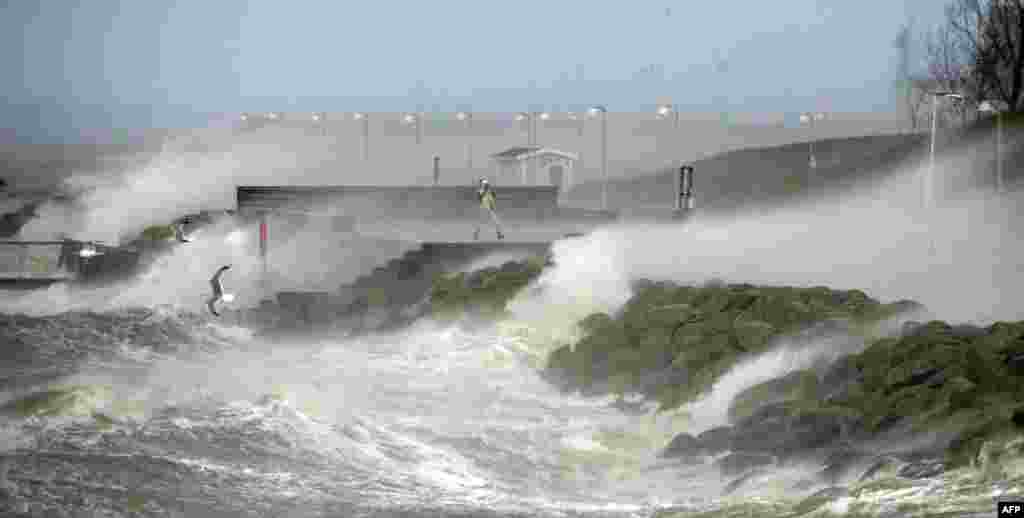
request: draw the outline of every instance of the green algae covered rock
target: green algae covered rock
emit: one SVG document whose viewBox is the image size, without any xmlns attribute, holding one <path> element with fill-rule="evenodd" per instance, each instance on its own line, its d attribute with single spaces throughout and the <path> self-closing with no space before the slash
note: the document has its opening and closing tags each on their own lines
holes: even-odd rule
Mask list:
<svg viewBox="0 0 1024 518">
<path fill-rule="evenodd" d="M 907 303 L 883 304 L 857 290 L 839 291 L 826 288 L 762 287 L 745 284 L 728 285 L 719 283 L 699 287 L 678 285 L 668 282 L 640 281 L 634 284 L 634 295 L 615 318 L 605 314 L 590 315 L 578 324 L 586 336 L 573 346 L 556 350 L 549 358 L 549 379 L 558 379 L 563 386 L 598 391 L 614 377 L 617 390 L 639 390 L 658 400 L 662 409 L 675 408 L 703 394 L 742 357 L 765 351 L 777 337 L 794 333 L 825 321 L 843 321 L 850 327 L 868 327 L 916 306 Z M 653 372 L 662 372 L 667 382 L 622 388 L 622 380 L 645 380 Z"/>
<path fill-rule="evenodd" d="M 109 387 L 103 386 L 79 385 L 55 387 L 29 394 L 11 401 L 0 407 L 0 413 L 11 416 L 28 417 L 88 416 L 110 399 L 112 393 Z"/>
<path fill-rule="evenodd" d="M 728 410 L 728 416 L 731 422 L 736 422 L 752 416 L 756 411 L 765 406 L 773 403 L 788 402 L 813 401 L 817 399 L 820 392 L 818 376 L 810 370 L 801 370 L 782 377 L 758 384 L 739 393 L 733 400 Z"/>
<path fill-rule="evenodd" d="M 543 268 L 548 264 L 544 258 L 531 258 L 524 261 L 506 263 L 499 268 L 492 267 L 468 273 L 464 272 L 440 274 L 434 280 L 430 293 L 430 314 L 435 318 L 442 320 L 456 320 L 464 316 L 474 316 L 489 319 L 499 318 L 505 314 L 506 304 L 522 289 L 539 276 Z"/>
<path fill-rule="evenodd" d="M 152 225 L 145 228 L 142 232 L 142 238 L 152 241 L 160 241 L 172 239 L 175 235 L 175 228 L 171 225 Z"/>
<path fill-rule="evenodd" d="M 860 353 L 843 359 L 855 374 L 849 387 L 830 402 L 863 415 L 863 433 L 878 433 L 895 426 L 909 427 L 912 432 L 944 431 L 955 435 L 947 451 L 947 461 L 953 468 L 975 464 L 985 444 L 1024 433 L 1024 371 L 1015 367 L 1014 359 L 1024 350 L 1024 323 L 997 323 L 986 328 L 974 328 L 970 326 L 952 326 L 944 322 L 934 321 L 914 326 L 901 336 L 876 340 Z"/>
</svg>

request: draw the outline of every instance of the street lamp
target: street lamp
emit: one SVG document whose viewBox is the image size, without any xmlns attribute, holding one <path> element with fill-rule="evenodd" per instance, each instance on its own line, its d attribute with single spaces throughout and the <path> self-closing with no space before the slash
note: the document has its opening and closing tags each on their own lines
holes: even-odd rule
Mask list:
<svg viewBox="0 0 1024 518">
<path fill-rule="evenodd" d="M 678 108 L 674 105 L 668 104 L 664 104 L 659 106 L 656 113 L 659 119 L 667 119 L 671 115 L 673 122 L 673 128 L 678 130 L 679 124 L 679 113 Z"/>
<path fill-rule="evenodd" d="M 314 124 L 318 126 L 320 136 L 326 136 L 326 128 L 324 124 L 327 118 L 325 113 L 318 112 L 312 114 L 311 118 Z"/>
<path fill-rule="evenodd" d="M 403 118 L 403 123 L 407 125 L 414 126 L 416 130 L 416 143 L 421 145 L 423 136 L 422 119 L 422 115 L 420 114 L 406 113 Z"/>
<path fill-rule="evenodd" d="M 367 113 L 357 112 L 353 114 L 353 119 L 361 123 L 361 157 L 363 161 L 368 160 L 369 154 L 369 117 Z"/>
<path fill-rule="evenodd" d="M 457 119 L 464 122 L 467 132 L 466 137 L 466 167 L 471 170 L 473 166 L 472 159 L 472 123 L 473 117 L 471 112 L 461 111 L 456 114 Z"/>
<path fill-rule="evenodd" d="M 602 163 L 601 167 L 603 180 L 602 195 L 602 210 L 608 210 L 608 186 L 607 149 L 607 110 L 605 106 L 601 105 L 595 105 L 588 110 L 588 114 L 593 117 L 601 116 L 601 157 Z"/>
<path fill-rule="evenodd" d="M 922 184 L 922 201 L 925 208 L 931 208 L 933 192 L 935 157 L 936 142 L 937 122 L 937 105 L 940 100 L 946 98 L 956 101 L 962 101 L 964 96 L 957 93 L 946 91 L 936 91 L 931 92 L 932 98 L 932 123 L 931 134 L 929 167 L 926 179 Z"/>
<path fill-rule="evenodd" d="M 569 112 L 568 117 L 569 119 L 577 122 L 577 128 L 578 136 L 582 138 L 584 131 L 584 118 L 579 114 L 575 112 Z"/>
<path fill-rule="evenodd" d="M 521 121 L 526 121 L 528 125 L 528 145 L 533 146 L 537 145 L 537 120 L 548 120 L 551 116 L 546 112 L 540 112 L 532 111 L 530 112 L 521 112 L 516 115 L 516 120 Z M 535 161 L 531 157 L 528 161 L 529 174 L 531 178 L 535 178 Z"/>
<path fill-rule="evenodd" d="M 1004 190 L 1003 163 L 1001 148 L 1002 144 L 1002 116 L 1005 106 L 1001 101 L 995 100 L 986 100 L 979 105 L 978 111 L 982 113 L 990 113 L 995 115 L 997 131 L 995 148 L 996 158 L 996 191 L 1001 194 Z"/>
<path fill-rule="evenodd" d="M 528 145 L 536 145 L 537 141 L 537 120 L 548 120 L 551 116 L 545 112 L 521 112 L 516 115 L 516 121 L 528 121 Z"/>
<path fill-rule="evenodd" d="M 813 134 L 813 128 L 816 122 L 824 120 L 825 116 L 823 113 L 803 113 L 800 117 L 801 124 L 808 124 L 812 132 L 811 139 L 809 142 L 809 169 L 815 169 L 817 165 L 816 158 L 814 151 L 814 140 L 817 136 Z"/>
</svg>

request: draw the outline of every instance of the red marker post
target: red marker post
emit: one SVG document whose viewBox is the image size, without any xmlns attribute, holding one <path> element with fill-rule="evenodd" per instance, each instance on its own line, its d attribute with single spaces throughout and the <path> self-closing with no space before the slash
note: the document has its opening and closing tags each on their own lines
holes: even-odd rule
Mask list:
<svg viewBox="0 0 1024 518">
<path fill-rule="evenodd" d="M 266 288 L 268 267 L 267 262 L 268 240 L 268 225 L 266 216 L 264 215 L 261 220 L 259 227 L 259 237 L 260 253 L 262 264 L 263 275 L 262 276 L 262 283 L 265 290 Z"/>
<path fill-rule="evenodd" d="M 259 236 L 260 252 L 261 256 L 265 261 L 267 250 L 267 244 L 268 234 L 267 223 L 264 219 L 260 224 L 259 229 Z"/>
</svg>

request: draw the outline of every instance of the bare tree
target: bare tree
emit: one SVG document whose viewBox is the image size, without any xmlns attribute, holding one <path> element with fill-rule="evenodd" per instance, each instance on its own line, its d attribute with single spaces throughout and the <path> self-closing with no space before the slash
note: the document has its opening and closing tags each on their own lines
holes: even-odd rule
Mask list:
<svg viewBox="0 0 1024 518">
<path fill-rule="evenodd" d="M 947 81 L 956 79 L 945 65 L 954 63 L 961 65 L 959 77 L 971 84 L 958 86 L 974 89 L 970 94 L 976 100 L 987 98 L 996 98 L 1005 102 L 1014 110 L 1024 108 L 1024 0 L 955 0 L 946 7 L 947 24 L 936 33 L 932 42 L 937 46 L 935 54 L 930 47 L 929 56 L 936 66 L 934 71 L 930 66 L 929 71 L 935 79 Z"/>
<path fill-rule="evenodd" d="M 981 85 L 989 96 L 1002 100 L 1015 110 L 1020 109 L 1024 103 L 1024 44 L 1024 0 L 993 0 L 989 5 L 987 18 L 979 29 L 979 43 L 976 64 Z"/>
</svg>

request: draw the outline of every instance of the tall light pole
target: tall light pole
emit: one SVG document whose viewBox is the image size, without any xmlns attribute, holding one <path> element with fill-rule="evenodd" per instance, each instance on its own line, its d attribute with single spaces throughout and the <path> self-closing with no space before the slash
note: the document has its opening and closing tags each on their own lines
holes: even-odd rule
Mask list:
<svg viewBox="0 0 1024 518">
<path fill-rule="evenodd" d="M 363 161 L 368 160 L 369 156 L 369 114 L 361 112 L 357 112 L 353 114 L 353 119 L 361 123 L 361 157 Z"/>
<path fill-rule="evenodd" d="M 584 133 L 584 118 L 579 114 L 575 112 L 568 112 L 568 118 L 578 123 L 576 125 L 577 133 L 578 137 L 582 137 Z"/>
<path fill-rule="evenodd" d="M 414 127 L 416 131 L 416 144 L 422 144 L 423 132 L 422 115 L 418 114 L 406 113 L 403 118 L 403 123 Z"/>
<path fill-rule="evenodd" d="M 240 128 L 242 131 L 251 130 L 253 127 L 254 117 L 249 114 L 244 112 L 239 115 L 238 119 L 240 124 Z"/>
<path fill-rule="evenodd" d="M 319 136 L 326 136 L 327 133 L 325 124 L 327 119 L 326 114 L 321 112 L 311 114 L 311 118 L 314 124 L 316 124 L 319 130 Z"/>
<path fill-rule="evenodd" d="M 473 117 L 471 112 L 461 111 L 456 114 L 457 119 L 463 121 L 466 129 L 466 146 L 465 144 L 466 152 L 466 165 L 467 169 L 472 170 L 473 166 L 472 157 L 472 123 Z"/>
<path fill-rule="evenodd" d="M 526 121 L 528 125 L 528 145 L 537 145 L 537 120 L 548 120 L 551 116 L 546 112 L 539 112 L 533 111 L 531 112 L 521 112 L 516 115 L 516 121 Z"/>
<path fill-rule="evenodd" d="M 1002 101 L 990 100 L 986 100 L 979 105 L 978 110 L 981 113 L 990 113 L 995 115 L 996 121 L 996 140 L 995 144 L 996 162 L 996 192 L 1001 194 L 1004 190 L 1002 147 L 1002 114 L 1004 107 Z"/>
<path fill-rule="evenodd" d="M 537 146 L 537 132 L 538 120 L 548 120 L 551 116 L 546 112 L 529 111 L 531 112 L 521 112 L 516 115 L 516 120 L 521 121 L 526 121 L 528 129 L 528 146 Z M 528 159 L 529 174 L 531 178 L 535 177 L 535 173 L 534 169 L 535 163 L 533 158 Z"/>
<path fill-rule="evenodd" d="M 668 104 L 664 104 L 659 106 L 656 113 L 659 119 L 667 119 L 671 117 L 673 124 L 673 129 L 678 129 L 679 125 L 679 111 L 677 105 Z"/>
<path fill-rule="evenodd" d="M 937 124 L 937 110 L 938 102 L 942 99 L 948 98 L 957 101 L 965 99 L 961 94 L 947 91 L 936 91 L 931 93 L 932 99 L 932 123 L 930 143 L 930 154 L 928 171 L 924 182 L 922 182 L 922 203 L 925 209 L 930 209 L 932 205 L 935 159 Z"/>
<path fill-rule="evenodd" d="M 593 117 L 601 116 L 601 157 L 602 163 L 601 167 L 603 180 L 602 193 L 602 210 L 608 210 L 608 182 L 609 184 L 607 161 L 607 108 L 603 105 L 595 105 L 588 110 L 588 114 Z"/>
<path fill-rule="evenodd" d="M 803 113 L 800 117 L 801 124 L 807 124 L 811 129 L 812 134 L 809 143 L 809 160 L 808 164 L 810 169 L 816 169 L 817 163 L 814 148 L 814 139 L 818 137 L 813 133 L 813 129 L 816 122 L 824 120 L 826 114 L 820 113 Z"/>
</svg>

